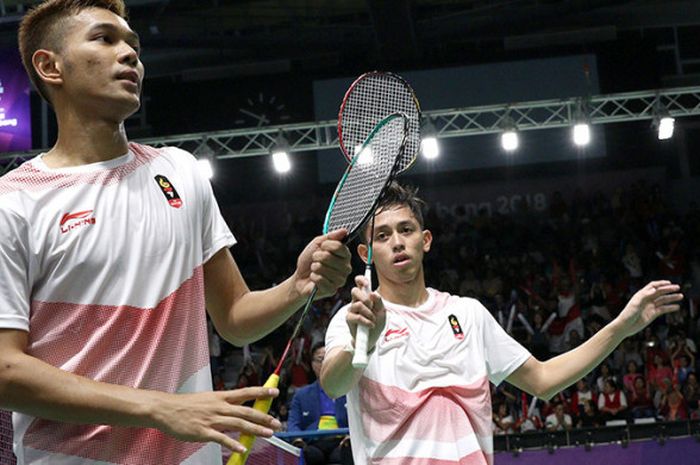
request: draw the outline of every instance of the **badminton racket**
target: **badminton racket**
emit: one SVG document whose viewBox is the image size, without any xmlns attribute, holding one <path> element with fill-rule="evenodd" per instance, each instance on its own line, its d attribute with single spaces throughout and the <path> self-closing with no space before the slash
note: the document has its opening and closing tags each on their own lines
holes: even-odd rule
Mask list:
<svg viewBox="0 0 700 465">
<path fill-rule="evenodd" d="M 369 134 L 351 161 L 335 190 L 330 202 L 324 221 L 323 230 L 324 234 L 337 229 L 345 229 L 349 232 L 345 240 L 350 240 L 373 214 L 383 191 L 396 172 L 398 162 L 404 151 L 409 129 L 409 120 L 404 114 L 396 113 L 382 119 Z M 265 383 L 263 387 L 273 388 L 278 386 L 281 369 L 293 342 L 300 330 L 317 292 L 315 286 L 307 301 L 283 353 L 274 371 Z M 241 434 L 239 441 L 248 451 L 244 453 L 233 452 L 226 465 L 244 465 L 255 439 L 255 435 Z M 253 407 L 261 412 L 268 413 L 273 398 L 257 399 Z"/>
<path fill-rule="evenodd" d="M 361 75 L 353 82 L 346 92 L 340 107 L 338 118 L 338 133 L 341 150 L 349 162 L 357 150 L 377 124 L 392 113 L 402 113 L 407 116 L 409 129 L 406 144 L 406 148 L 398 164 L 397 172 L 401 173 L 411 166 L 415 160 L 420 147 L 420 126 L 421 114 L 419 102 L 412 88 L 403 78 L 396 74 L 387 72 L 372 71 Z"/>
<path fill-rule="evenodd" d="M 372 71 L 361 75 L 351 84 L 344 97 L 340 107 L 338 118 L 338 133 L 341 150 L 348 160 L 352 159 L 367 136 L 379 122 L 388 115 L 397 112 L 403 113 L 408 119 L 408 131 L 405 150 L 398 163 L 397 174 L 406 170 L 415 162 L 420 146 L 420 121 L 421 115 L 419 102 L 411 86 L 399 75 L 387 72 Z M 367 350 L 369 327 L 361 325 L 357 327 L 355 342 L 355 351 L 352 363 L 354 368 L 362 369 L 366 367 L 368 362 Z M 368 284 L 368 292 L 372 287 L 372 252 L 374 221 L 372 220 L 365 273 Z"/>
</svg>

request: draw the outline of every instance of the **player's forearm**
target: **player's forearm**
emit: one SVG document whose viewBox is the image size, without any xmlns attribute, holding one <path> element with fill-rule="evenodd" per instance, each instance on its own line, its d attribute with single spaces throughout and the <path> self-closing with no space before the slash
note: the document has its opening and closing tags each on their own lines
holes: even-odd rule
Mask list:
<svg viewBox="0 0 700 465">
<path fill-rule="evenodd" d="M 102 383 L 61 370 L 23 353 L 4 356 L 0 359 L 0 408 L 12 410 L 38 417 L 57 421 L 82 424 L 103 424 L 157 428 L 156 415 L 168 394 L 156 391 L 140 390 L 124 386 Z"/>
<path fill-rule="evenodd" d="M 342 396 L 348 393 L 359 381 L 362 376 L 363 370 L 353 368 L 352 363 L 353 353 L 337 348 L 327 353 L 320 374 L 320 383 L 326 393 L 334 399 Z"/>
<path fill-rule="evenodd" d="M 574 383 L 590 372 L 604 360 L 624 339 L 621 332 L 615 331 L 614 321 L 602 329 L 581 345 L 565 353 L 541 363 L 539 376 L 537 376 L 539 397 L 547 399 Z"/>
<path fill-rule="evenodd" d="M 305 302 L 305 298 L 296 291 L 291 277 L 275 287 L 261 291 L 254 291 L 248 292 L 235 301 L 230 310 L 225 328 L 216 327 L 223 338 L 236 345 L 243 345 L 259 340 L 277 328 L 290 318 Z"/>
</svg>

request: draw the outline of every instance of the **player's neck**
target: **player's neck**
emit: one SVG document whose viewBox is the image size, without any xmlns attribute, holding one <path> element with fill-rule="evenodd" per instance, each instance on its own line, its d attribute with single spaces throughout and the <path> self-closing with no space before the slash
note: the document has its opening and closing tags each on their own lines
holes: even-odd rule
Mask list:
<svg viewBox="0 0 700 465">
<path fill-rule="evenodd" d="M 128 142 L 124 128 L 123 122 L 113 121 L 93 117 L 87 117 L 77 112 L 69 112 L 65 111 L 58 113 L 58 136 L 57 141 L 53 148 L 43 157 L 43 161 L 51 168 L 58 168 L 82 165 L 110 160 L 123 155 L 128 151 Z"/>
<path fill-rule="evenodd" d="M 378 291 L 382 297 L 390 302 L 412 308 L 418 307 L 427 301 L 428 297 L 428 292 L 425 283 L 423 274 L 419 273 L 413 280 L 405 282 L 395 282 L 383 279 L 379 276 L 380 285 Z"/>
</svg>

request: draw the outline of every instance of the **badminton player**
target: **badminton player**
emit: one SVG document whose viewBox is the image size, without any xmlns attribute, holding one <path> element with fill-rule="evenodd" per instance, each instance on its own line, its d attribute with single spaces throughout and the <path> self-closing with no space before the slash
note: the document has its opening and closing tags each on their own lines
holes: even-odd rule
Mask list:
<svg viewBox="0 0 700 465">
<path fill-rule="evenodd" d="M 379 284 L 377 292 L 367 293 L 365 277 L 357 277 L 351 303 L 338 311 L 330 323 L 326 337 L 327 353 L 321 370 L 321 384 L 332 398 L 347 394 L 350 432 L 355 463 L 410 465 L 432 463 L 493 464 L 491 405 L 489 383 L 499 384 L 504 380 L 539 398 L 548 399 L 588 373 L 612 352 L 622 340 L 645 327 L 658 316 L 678 309 L 681 298 L 678 286 L 666 281 L 651 282 L 635 294 L 618 317 L 579 347 L 545 362 L 539 361 L 508 335 L 485 308 L 477 300 L 452 295 L 425 287 L 423 258 L 432 246 L 432 233 L 424 228 L 420 202 L 411 190 L 392 183 L 375 213 L 373 257 Z M 369 326 L 369 363 L 365 370 L 353 369 L 354 334 L 358 325 Z M 360 258 L 367 259 L 367 245 L 362 244 L 357 247 Z"/>
<path fill-rule="evenodd" d="M 350 270 L 348 249 L 341 243 L 345 230 L 314 238 L 299 255 L 295 273 L 277 287 L 258 292 L 250 292 L 228 249 L 236 241 L 221 216 L 207 179 L 198 174 L 194 157 L 175 148 L 156 149 L 127 142 L 123 121 L 139 108 L 144 69 L 139 57 L 139 38 L 126 23 L 123 0 L 49 0 L 27 13 L 20 24 L 19 45 L 24 64 L 36 88 L 55 110 L 59 135 L 53 148 L 0 178 L 0 408 L 14 410 L 14 450 L 20 464 L 221 464 L 221 445 L 239 451 L 242 447 L 224 433 L 231 430 L 269 437 L 280 426 L 277 420 L 240 404 L 251 399 L 278 395 L 276 390 L 259 387 L 212 393 L 205 308 L 219 333 L 234 344 L 252 342 L 273 330 L 295 312 L 316 285 L 319 298 L 331 294 L 344 283 Z"/>
</svg>

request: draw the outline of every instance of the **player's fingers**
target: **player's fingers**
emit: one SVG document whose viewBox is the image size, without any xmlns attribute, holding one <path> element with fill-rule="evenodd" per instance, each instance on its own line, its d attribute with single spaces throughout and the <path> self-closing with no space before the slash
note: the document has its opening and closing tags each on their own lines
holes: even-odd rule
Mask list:
<svg viewBox="0 0 700 465">
<path fill-rule="evenodd" d="M 349 268 L 349 257 L 343 258 L 335 255 L 328 251 L 322 250 L 316 250 L 312 255 L 312 264 L 321 264 L 332 268 L 339 269 L 344 269 Z"/>
<path fill-rule="evenodd" d="M 329 277 L 318 273 L 312 272 L 309 278 L 313 285 L 317 286 L 317 295 L 320 297 L 332 294 L 345 282 L 345 278 L 339 275 L 333 274 Z"/>
<path fill-rule="evenodd" d="M 369 299 L 371 302 L 371 306 L 369 306 L 373 309 L 374 313 L 377 313 L 383 310 L 384 310 L 383 302 L 381 297 L 377 292 L 373 292 L 369 295 Z"/>
<path fill-rule="evenodd" d="M 253 423 L 276 430 L 281 429 L 281 423 L 274 417 L 264 412 L 262 412 L 254 408 L 250 407 L 235 405 L 231 405 L 227 408 L 219 411 L 220 416 L 223 417 L 240 418 L 249 422 Z"/>
<path fill-rule="evenodd" d="M 667 280 L 658 280 L 656 281 L 652 281 L 648 283 L 645 287 L 658 288 L 666 285 L 671 284 L 671 282 Z"/>
<path fill-rule="evenodd" d="M 332 262 L 313 262 L 310 268 L 312 272 L 322 276 L 329 280 L 334 282 L 341 281 L 344 283 L 348 275 L 351 270 L 343 265 L 342 263 L 337 263 L 330 261 Z"/>
<path fill-rule="evenodd" d="M 363 289 L 367 288 L 369 285 L 369 283 L 367 279 L 364 275 L 357 275 L 355 278 L 355 283 L 358 288 Z"/>
<path fill-rule="evenodd" d="M 654 296 L 658 296 L 671 294 L 672 293 L 676 293 L 680 290 L 680 286 L 676 284 L 669 284 L 661 286 L 660 286 L 654 289 Z"/>
<path fill-rule="evenodd" d="M 213 419 L 214 423 L 214 428 L 221 431 L 234 431 L 239 432 L 242 434 L 247 434 L 264 437 L 269 437 L 274 434 L 274 430 L 267 426 L 262 425 L 236 417 L 224 416 L 218 416 Z"/>
<path fill-rule="evenodd" d="M 223 433 L 216 431 L 212 431 L 208 439 L 210 442 L 214 442 L 232 451 L 240 453 L 246 453 L 246 448 L 241 444 L 237 441 Z"/>
<path fill-rule="evenodd" d="M 339 241 L 326 239 L 320 245 L 320 250 L 326 251 L 332 255 L 341 259 L 345 260 L 349 259 L 351 255 L 349 249 L 343 242 Z"/>
<path fill-rule="evenodd" d="M 254 399 L 276 397 L 279 395 L 279 390 L 275 388 L 259 387 L 248 387 L 244 388 L 226 391 L 222 391 L 225 400 L 230 403 L 239 404 Z"/>
<path fill-rule="evenodd" d="M 680 305 L 676 304 L 672 304 L 670 305 L 664 305 L 660 307 L 657 307 L 657 315 L 660 316 L 669 313 L 677 311 L 680 309 Z"/>
<path fill-rule="evenodd" d="M 360 302 L 369 308 L 372 308 L 372 302 L 369 295 L 366 291 L 364 286 L 359 287 L 355 287 L 351 289 L 351 297 L 353 302 Z M 368 282 L 363 277 L 364 283 Z M 356 283 L 358 282 L 356 278 Z"/>
<path fill-rule="evenodd" d="M 677 293 L 675 294 L 667 294 L 661 295 L 654 300 L 654 302 L 657 306 L 662 305 L 668 304 L 673 302 L 677 302 L 683 300 L 684 295 Z"/>
<path fill-rule="evenodd" d="M 352 322 L 355 324 L 365 326 L 371 329 L 375 328 L 375 323 L 367 317 L 361 314 L 355 314 Z"/>
<path fill-rule="evenodd" d="M 347 229 L 343 228 L 340 229 L 332 231 L 321 237 L 325 240 L 341 241 L 346 237 L 348 233 Z"/>
<path fill-rule="evenodd" d="M 367 307 L 363 304 L 359 302 L 354 302 L 351 306 L 349 310 L 349 317 L 353 319 L 353 322 L 359 322 L 363 319 L 372 322 L 376 320 L 374 313 Z"/>
</svg>

